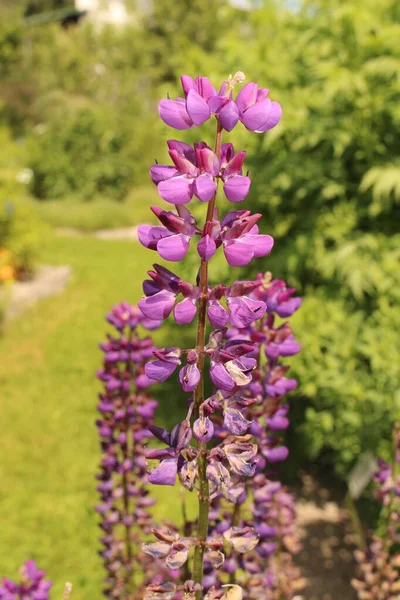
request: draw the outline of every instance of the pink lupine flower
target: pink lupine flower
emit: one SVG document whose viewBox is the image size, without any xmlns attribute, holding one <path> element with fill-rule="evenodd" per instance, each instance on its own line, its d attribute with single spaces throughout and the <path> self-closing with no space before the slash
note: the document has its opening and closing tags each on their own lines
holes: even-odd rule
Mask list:
<svg viewBox="0 0 400 600">
<path fill-rule="evenodd" d="M 282 110 L 279 102 L 273 102 L 268 98 L 269 90 L 265 88 L 258 88 L 257 84 L 251 82 L 243 86 L 238 95 L 235 101 L 239 111 L 239 119 L 245 126 L 249 130 L 259 133 L 263 133 L 276 126 L 279 122 L 282 115 Z"/>
<path fill-rule="evenodd" d="M 177 205 L 187 204 L 195 195 L 201 202 L 208 202 L 214 197 L 217 187 L 215 178 L 220 178 L 223 183 L 223 190 L 228 200 L 235 203 L 243 201 L 249 192 L 251 181 L 249 177 L 242 174 L 242 169 L 246 154 L 245 150 L 234 155 L 234 149 L 232 144 L 223 144 L 221 148 L 221 156 L 220 160 L 205 142 L 196 143 L 193 147 L 183 142 L 175 140 L 168 140 L 169 154 L 175 166 L 161 165 L 157 164 L 150 167 L 150 175 L 152 180 L 157 186 L 158 193 L 165 201 Z"/>
<path fill-rule="evenodd" d="M 164 211 L 158 207 L 154 206 L 150 208 L 161 222 L 163 226 L 140 225 L 138 229 L 138 238 L 142 245 L 150 249 L 158 251 L 159 255 L 166 260 L 173 262 L 178 262 L 184 258 L 188 251 L 191 238 L 198 230 L 196 226 L 196 221 L 189 211 L 183 206 L 179 206 L 179 215 L 169 211 Z"/>
</svg>

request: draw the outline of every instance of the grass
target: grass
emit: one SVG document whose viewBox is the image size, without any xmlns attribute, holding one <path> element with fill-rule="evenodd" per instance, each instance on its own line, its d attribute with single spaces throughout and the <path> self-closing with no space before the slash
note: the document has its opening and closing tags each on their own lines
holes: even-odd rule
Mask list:
<svg viewBox="0 0 400 600">
<path fill-rule="evenodd" d="M 124 202 L 120 202 L 104 199 L 98 199 L 88 202 L 83 202 L 79 200 L 69 199 L 68 202 L 61 200 L 33 201 L 33 203 L 38 214 L 42 219 L 53 227 L 62 228 L 75 228 L 86 232 L 90 232 L 100 229 L 118 228 L 138 225 L 143 222 L 148 222 L 152 214 L 149 210 L 150 205 L 161 205 L 161 200 L 156 191 L 156 186 L 144 185 L 135 188 L 128 196 Z"/>
<path fill-rule="evenodd" d="M 103 241 L 87 237 L 81 238 L 53 237 L 44 250 L 43 262 L 50 264 L 70 264 L 74 277 L 62 295 L 41 301 L 20 318 L 7 324 L 0 346 L 2 401 L 0 405 L 0 420 L 2 427 L 2 459 L 0 463 L 0 513 L 3 517 L 0 532 L 0 575 L 14 577 L 23 561 L 32 556 L 55 583 L 52 598 L 61 598 L 64 581 L 71 581 L 74 585 L 73 600 L 91 600 L 100 597 L 102 569 L 98 555 L 98 537 L 97 518 L 92 507 L 97 502 L 94 478 L 99 458 L 97 433 L 93 425 L 98 387 L 94 374 L 102 360 L 97 346 L 107 328 L 103 316 L 112 305 L 124 299 L 135 303 L 141 294 L 141 282 L 152 257 L 138 244 L 121 241 Z M 178 511 L 173 490 L 161 488 L 156 490 L 161 502 L 158 507 L 157 516 L 176 520 Z M 177 394 L 172 385 L 161 403 L 161 412 L 173 419 Z"/>
</svg>

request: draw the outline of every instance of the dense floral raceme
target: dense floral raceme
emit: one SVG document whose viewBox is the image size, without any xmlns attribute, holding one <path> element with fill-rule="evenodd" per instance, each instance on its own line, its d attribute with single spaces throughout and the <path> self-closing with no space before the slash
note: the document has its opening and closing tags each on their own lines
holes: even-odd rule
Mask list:
<svg viewBox="0 0 400 600">
<path fill-rule="evenodd" d="M 375 488 L 375 497 L 382 506 L 381 514 L 382 520 L 380 534 L 374 536 L 367 548 L 355 551 L 355 557 L 358 564 L 360 573 L 358 579 L 353 579 L 352 584 L 357 593 L 360 600 L 394 600 L 398 598 L 400 593 L 400 423 L 396 423 L 393 432 L 393 458 L 390 464 L 378 458 L 378 468 L 374 476 Z"/>
<path fill-rule="evenodd" d="M 218 187 L 222 187 L 224 197 L 231 203 L 244 202 L 252 182 L 244 171 L 245 151 L 236 152 L 231 143 L 222 143 L 222 131 L 231 131 L 240 120 L 249 131 L 263 133 L 277 125 L 281 116 L 280 104 L 269 99 L 269 90 L 252 83 L 245 84 L 234 98 L 233 89 L 245 79 L 241 72 L 222 83 L 218 92 L 206 77 L 181 77 L 184 98 L 161 100 L 158 112 L 165 123 L 177 129 L 186 129 L 200 125 L 214 115 L 217 125 L 215 148 L 202 141 L 191 146 L 174 138 L 167 142 L 171 165 L 154 164 L 149 172 L 160 196 L 172 207 L 165 209 L 151 207 L 161 225 L 141 225 L 138 231 L 139 241 L 166 261 L 179 262 L 185 257 L 194 237 L 200 265 L 196 283 L 189 282 L 160 264 L 154 264 L 143 284 L 144 297 L 137 304 L 146 318 L 162 321 L 172 314 L 177 324 L 182 325 L 197 320 L 197 340 L 190 349 L 173 346 L 153 350 L 153 359 L 145 364 L 144 373 L 149 380 L 163 382 L 177 371 L 180 385 L 189 395 L 187 416 L 170 431 L 150 425 L 149 429 L 162 445 L 146 454 L 152 465 L 148 478 L 149 483 L 173 486 L 177 481 L 189 491 L 197 490 L 199 506 L 198 519 L 194 522 L 185 521 L 182 532 L 170 527 L 153 528 L 154 539 L 143 545 L 145 553 L 162 561 L 171 571 L 182 570 L 181 581 L 157 582 L 147 588 L 148 600 L 190 598 L 197 600 L 225 598 L 262 598 L 268 589 L 272 599 L 283 593 L 289 599 L 300 586 L 300 579 L 290 557 L 298 548 L 294 525 L 293 499 L 274 476 L 273 465 L 287 458 L 288 450 L 281 442 L 280 432 L 288 427 L 288 406 L 284 401 L 285 395 L 296 387 L 297 382 L 286 376 L 288 368 L 281 360 L 301 350 L 287 322 L 276 324 L 275 317 L 286 318 L 299 308 L 301 301 L 283 281 L 271 279 L 269 275 L 210 286 L 207 266 L 220 247 L 230 267 L 240 267 L 269 254 L 275 244 L 271 235 L 259 233 L 258 222 L 262 216 L 245 209 L 227 212 L 216 205 Z M 199 223 L 187 206 L 195 198 L 207 206 L 205 223 Z M 211 383 L 211 396 L 204 396 L 204 382 Z M 224 589 L 227 580 L 233 587 Z"/>
<path fill-rule="evenodd" d="M 252 297 L 265 302 L 267 308 L 263 318 L 243 329 L 230 329 L 230 339 L 246 339 L 256 346 L 257 365 L 252 373 L 252 381 L 231 398 L 223 399 L 223 414 L 219 417 L 217 430 L 222 438 L 229 432 L 239 434 L 249 431 L 258 447 L 256 472 L 253 478 L 244 482 L 242 493 L 237 496 L 233 509 L 216 498 L 210 514 L 210 534 L 217 536 L 233 529 L 237 531 L 253 526 L 259 541 L 253 551 L 242 554 L 233 547 L 220 571 L 208 568 L 208 584 L 219 586 L 224 579 L 224 572 L 237 579 L 243 587 L 249 600 L 291 598 L 297 594 L 304 584 L 299 572 L 294 566 L 292 557 L 300 548 L 295 526 L 294 498 L 281 484 L 274 473 L 274 465 L 286 459 L 289 451 L 281 442 L 279 434 L 288 427 L 288 406 L 285 402 L 286 393 L 295 388 L 298 382 L 285 376 L 288 367 L 282 364 L 282 359 L 300 352 L 300 345 L 294 338 L 288 322 L 275 326 L 275 319 L 279 312 L 289 316 L 299 308 L 301 301 L 283 281 L 275 280 L 268 274 L 259 275 Z M 245 574 L 238 577 L 235 572 Z M 260 360 L 262 354 L 266 359 Z"/>
<path fill-rule="evenodd" d="M 95 507 L 101 517 L 101 553 L 107 573 L 104 593 L 109 598 L 142 598 L 143 590 L 137 591 L 137 596 L 133 595 L 133 578 L 135 569 L 146 572 L 147 582 L 151 581 L 152 564 L 140 550 L 140 533 L 148 533 L 153 525 L 149 510 L 155 501 L 149 496 L 146 475 L 147 462 L 145 458 L 144 444 L 152 435 L 149 430 L 157 404 L 145 389 L 153 382 L 144 374 L 144 365 L 155 349 L 150 337 L 139 334 L 139 327 L 151 330 L 159 326 L 159 322 L 147 319 L 136 306 L 120 303 L 107 316 L 107 320 L 115 329 L 100 346 L 104 354 L 104 365 L 97 375 L 105 387 L 99 396 L 98 410 L 100 415 L 96 422 L 101 442 L 102 456 L 97 488 L 102 502 Z"/>
<path fill-rule="evenodd" d="M 27 560 L 21 568 L 20 573 L 20 581 L 16 582 L 10 579 L 3 578 L 0 588 L 0 600 L 49 600 L 49 592 L 52 586 L 52 582 L 45 580 L 45 572 L 37 568 L 36 563 L 32 560 Z"/>
</svg>

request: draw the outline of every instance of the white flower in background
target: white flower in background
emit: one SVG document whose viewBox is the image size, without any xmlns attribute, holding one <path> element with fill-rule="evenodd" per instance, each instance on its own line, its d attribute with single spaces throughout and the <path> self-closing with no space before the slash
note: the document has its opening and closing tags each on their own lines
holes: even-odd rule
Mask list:
<svg viewBox="0 0 400 600">
<path fill-rule="evenodd" d="M 16 176 L 16 180 L 20 183 L 27 185 L 31 182 L 33 175 L 33 170 L 29 168 L 25 168 L 18 172 Z"/>
</svg>

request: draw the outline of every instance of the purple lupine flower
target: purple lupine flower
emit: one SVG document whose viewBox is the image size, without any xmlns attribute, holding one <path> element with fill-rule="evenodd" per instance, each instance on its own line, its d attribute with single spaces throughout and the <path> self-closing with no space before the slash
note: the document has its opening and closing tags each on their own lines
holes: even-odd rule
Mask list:
<svg viewBox="0 0 400 600">
<path fill-rule="evenodd" d="M 189 552 L 194 543 L 193 539 L 185 537 L 181 537 L 177 531 L 161 529 L 153 529 L 152 532 L 158 541 L 154 542 L 150 542 L 143 544 L 143 551 L 154 558 L 165 558 L 167 567 L 172 570 L 177 570 L 187 561 Z"/>
<path fill-rule="evenodd" d="M 154 271 L 147 271 L 152 280 L 145 280 L 143 284 L 143 290 L 146 297 L 141 299 L 138 304 L 139 308 L 145 316 L 151 319 L 163 319 L 167 318 L 174 308 L 176 299 L 178 294 L 181 292 L 185 299 L 196 300 L 199 294 L 199 288 L 184 281 L 162 266 L 154 264 Z M 178 324 L 187 323 L 190 316 L 192 320 L 196 313 L 191 307 L 194 303 L 187 302 L 184 306 L 185 310 L 178 311 L 174 316 Z"/>
<path fill-rule="evenodd" d="M 174 100 L 164 99 L 159 104 L 159 114 L 163 121 L 168 125 L 176 129 L 182 130 L 201 125 L 210 118 L 212 114 L 216 115 L 222 127 L 227 131 L 231 131 L 240 120 L 248 130 L 263 133 L 274 127 L 279 123 L 282 114 L 281 105 L 277 102 L 273 102 L 268 98 L 269 90 L 264 88 L 258 89 L 258 85 L 254 83 L 247 83 L 239 93 L 235 101 L 232 97 L 232 90 L 236 83 L 244 81 L 244 75 L 239 71 L 234 77 L 223 83 L 218 93 L 206 77 L 198 77 L 194 80 L 187 76 L 182 76 L 181 81 L 185 97 Z"/>
<path fill-rule="evenodd" d="M 157 349 L 154 353 L 156 360 L 149 362 L 145 365 L 145 373 L 152 381 L 162 382 L 169 378 L 169 377 L 181 363 L 180 357 L 181 351 L 179 348 L 173 347 L 171 348 Z"/>
<path fill-rule="evenodd" d="M 213 101 L 218 102 L 218 95 L 208 78 L 198 76 L 194 81 L 191 77 L 183 75 L 181 81 L 185 97 L 174 100 L 166 99 L 160 101 L 159 106 L 159 114 L 162 120 L 168 125 L 176 129 L 181 130 L 200 125 L 210 118 L 212 111 L 210 107 Z"/>
<path fill-rule="evenodd" d="M 281 365 L 275 365 L 269 372 L 265 380 L 265 388 L 268 395 L 274 397 L 283 396 L 287 393 L 296 389 L 298 384 L 297 380 L 288 378 L 285 377 L 285 374 L 289 367 Z"/>
<path fill-rule="evenodd" d="M 195 144 L 193 148 L 186 143 L 175 140 L 168 140 L 169 154 L 175 166 L 162 165 L 156 164 L 151 167 L 150 174 L 152 180 L 157 186 L 158 193 L 165 201 L 177 205 L 182 205 L 191 201 L 194 195 L 202 202 L 208 202 L 214 197 L 217 188 L 216 179 L 220 178 L 223 183 L 224 192 L 228 200 L 232 202 L 242 202 L 249 193 L 251 182 L 250 177 L 242 175 L 242 169 L 245 158 L 247 152 L 242 151 L 235 155 L 233 144 L 224 144 L 221 149 L 221 158 L 219 159 L 207 144 L 203 142 Z M 154 231 L 153 235 L 162 235 L 163 231 Z"/>
<path fill-rule="evenodd" d="M 148 427 L 154 436 L 168 445 L 166 449 L 150 451 L 147 455 L 147 459 L 157 459 L 161 461 L 159 465 L 152 470 L 148 476 L 148 482 L 158 485 L 175 485 L 176 477 L 185 462 L 181 453 L 189 444 L 192 437 L 192 432 L 189 421 L 187 419 L 175 426 L 170 434 L 164 429 L 153 426 Z"/>
<path fill-rule="evenodd" d="M 208 417 L 201 416 L 194 422 L 193 429 L 193 433 L 196 440 L 202 443 L 206 443 L 210 441 L 214 434 L 214 426 L 212 422 Z"/>
<path fill-rule="evenodd" d="M 238 152 L 235 156 L 233 145 L 231 144 L 223 144 L 221 148 L 220 171 L 220 176 L 223 182 L 223 187 L 225 195 L 229 201 L 237 203 L 243 201 L 247 196 L 250 189 L 251 181 L 249 177 L 242 174 L 242 168 L 246 155 L 245 151 Z"/>
<path fill-rule="evenodd" d="M 270 235 L 260 234 L 256 223 L 261 218 L 261 214 L 250 215 L 249 211 L 229 212 L 221 222 L 222 229 L 220 235 L 226 260 L 232 266 L 243 266 L 249 264 L 253 258 L 265 256 L 271 251 L 274 244 L 273 238 Z"/>
<path fill-rule="evenodd" d="M 292 297 L 295 292 L 295 288 L 291 287 L 287 287 L 286 283 L 282 280 L 273 280 L 270 273 L 263 274 L 259 273 L 257 278 L 260 282 L 260 287 L 253 293 L 255 297 L 266 302 L 268 313 L 275 313 L 282 318 L 286 318 L 292 316 L 294 312 L 298 310 L 301 305 L 302 301 L 300 297 Z"/>
<path fill-rule="evenodd" d="M 181 369 L 179 374 L 179 378 L 183 391 L 190 392 L 195 390 L 200 380 L 200 372 L 197 365 L 198 359 L 198 353 L 194 350 L 189 350 L 187 357 L 187 363 L 185 367 Z"/>
<path fill-rule="evenodd" d="M 140 225 L 138 229 L 138 240 L 147 248 L 158 251 L 159 255 L 166 260 L 177 262 L 184 258 L 189 248 L 191 237 L 197 232 L 196 221 L 189 211 L 184 206 L 180 206 L 178 215 L 169 211 L 164 211 L 157 207 L 151 207 L 153 212 L 161 222 L 163 226 Z"/>
<path fill-rule="evenodd" d="M 265 345 L 264 348 L 266 357 L 272 361 L 276 361 L 280 356 L 283 357 L 292 356 L 301 351 L 301 344 L 295 340 L 292 330 L 287 322 L 276 328 L 273 327 L 274 323 L 274 315 L 270 314 L 265 324 Z M 264 335 L 261 331 L 261 336 Z"/>
<path fill-rule="evenodd" d="M 150 175 L 157 188 L 159 194 L 165 201 L 176 205 L 187 204 L 194 195 L 203 202 L 208 202 L 214 197 L 217 187 L 214 178 L 218 176 L 220 168 L 218 159 L 212 150 L 203 142 L 197 143 L 194 148 L 183 142 L 175 140 L 168 140 L 169 154 L 176 167 L 170 169 L 166 166 L 156 164 L 150 168 Z"/>
<path fill-rule="evenodd" d="M 53 585 L 51 581 L 45 580 L 45 571 L 38 569 L 34 560 L 27 560 L 21 568 L 21 582 L 17 583 L 10 579 L 3 578 L 0 588 L 0 600 L 49 600 L 49 591 Z"/>
<path fill-rule="evenodd" d="M 273 102 L 268 98 L 269 90 L 265 88 L 259 89 L 257 84 L 251 82 L 243 86 L 238 95 L 235 101 L 239 111 L 239 119 L 245 126 L 249 130 L 259 133 L 263 133 L 275 127 L 280 121 L 282 114 L 281 105 L 277 102 Z"/>
</svg>

